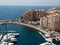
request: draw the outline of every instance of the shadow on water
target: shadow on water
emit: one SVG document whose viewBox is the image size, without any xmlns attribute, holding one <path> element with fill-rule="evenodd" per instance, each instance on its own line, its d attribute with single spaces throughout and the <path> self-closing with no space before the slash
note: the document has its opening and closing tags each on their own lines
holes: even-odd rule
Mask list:
<svg viewBox="0 0 60 45">
<path fill-rule="evenodd" d="M 8 24 L 7 27 L 8 30 L 14 30 L 20 33 L 20 35 L 17 39 L 17 43 L 14 45 L 38 45 L 44 42 L 45 42 L 45 41 L 41 35 L 39 34 L 37 30 L 23 26 L 15 24 Z"/>
</svg>

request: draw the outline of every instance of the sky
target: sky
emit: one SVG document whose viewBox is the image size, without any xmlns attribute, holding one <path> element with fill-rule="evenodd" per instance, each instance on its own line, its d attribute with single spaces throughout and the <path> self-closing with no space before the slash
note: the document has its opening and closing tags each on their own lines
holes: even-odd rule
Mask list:
<svg viewBox="0 0 60 45">
<path fill-rule="evenodd" d="M 60 6 L 60 0 L 0 0 L 0 5 L 10 5 L 23 6 Z"/>
</svg>

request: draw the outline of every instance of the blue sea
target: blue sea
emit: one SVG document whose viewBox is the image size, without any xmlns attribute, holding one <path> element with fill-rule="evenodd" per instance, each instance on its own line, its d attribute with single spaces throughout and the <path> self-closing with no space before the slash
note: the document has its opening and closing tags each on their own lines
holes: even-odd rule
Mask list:
<svg viewBox="0 0 60 45">
<path fill-rule="evenodd" d="M 44 38 L 39 34 L 37 30 L 23 26 L 16 24 L 7 24 L 7 30 L 13 30 L 19 32 L 20 35 L 17 39 L 17 43 L 14 45 L 38 45 L 44 42 L 45 42 Z M 24 15 L 25 11 L 31 9 L 43 9 L 47 10 L 53 7 L 57 7 L 55 6 L 0 6 L 0 20 L 4 20 L 13 19 L 19 18 Z M 0 25 L 0 33 L 4 33 L 5 29 L 5 26 L 4 25 Z"/>
<path fill-rule="evenodd" d="M 58 7 L 56 6 L 0 6 L 0 20 L 12 19 L 19 18 L 23 15 L 24 15 L 25 11 L 31 9 L 43 9 L 47 10 L 53 7 Z"/>
</svg>

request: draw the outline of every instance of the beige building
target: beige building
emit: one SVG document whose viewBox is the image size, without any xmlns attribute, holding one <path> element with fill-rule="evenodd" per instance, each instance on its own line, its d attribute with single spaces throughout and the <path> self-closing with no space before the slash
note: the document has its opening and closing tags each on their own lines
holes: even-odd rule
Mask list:
<svg viewBox="0 0 60 45">
<path fill-rule="evenodd" d="M 24 22 L 28 22 L 27 23 L 31 21 L 37 21 L 41 19 L 39 18 L 46 15 L 46 14 L 45 10 L 41 9 L 42 10 L 38 9 L 34 9 L 36 10 L 30 10 L 26 11 L 26 12 L 23 17 L 24 18 Z"/>
<path fill-rule="evenodd" d="M 56 13 L 59 13 L 60 15 L 60 9 L 56 8 L 52 8 L 46 11 L 48 14 Z"/>
<path fill-rule="evenodd" d="M 60 14 L 54 13 L 56 14 L 52 13 L 54 14 L 47 15 L 45 18 L 44 16 L 40 18 L 40 26 L 44 28 L 48 28 L 52 30 L 59 31 L 60 33 Z"/>
<path fill-rule="evenodd" d="M 48 18 L 48 26 L 51 30 L 60 31 L 60 14 L 55 14 L 57 15 L 49 15 Z"/>
<path fill-rule="evenodd" d="M 40 26 L 44 28 L 48 28 L 48 18 L 46 17 L 41 17 L 40 22 Z"/>
<path fill-rule="evenodd" d="M 48 17 L 46 16 L 48 16 L 47 12 L 44 17 L 43 15 L 40 19 L 40 26 L 44 28 L 48 28 Z"/>
</svg>

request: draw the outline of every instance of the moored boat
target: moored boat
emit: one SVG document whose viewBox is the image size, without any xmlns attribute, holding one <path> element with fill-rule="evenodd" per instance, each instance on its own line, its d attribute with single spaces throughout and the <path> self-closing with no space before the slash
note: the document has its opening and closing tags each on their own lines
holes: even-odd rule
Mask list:
<svg viewBox="0 0 60 45">
<path fill-rule="evenodd" d="M 46 42 L 39 45 L 55 45 L 57 44 L 49 43 L 51 42 Z"/>
</svg>

